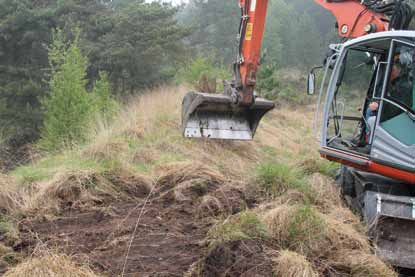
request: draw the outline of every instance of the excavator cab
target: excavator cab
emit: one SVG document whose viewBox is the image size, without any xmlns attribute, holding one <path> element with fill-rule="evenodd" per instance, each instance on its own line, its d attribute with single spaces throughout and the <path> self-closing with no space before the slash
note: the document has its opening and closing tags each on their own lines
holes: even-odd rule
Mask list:
<svg viewBox="0 0 415 277">
<path fill-rule="evenodd" d="M 182 109 L 182 125 L 184 137 L 191 138 L 201 138 L 231 140 L 252 140 L 260 121 L 265 114 L 274 108 L 274 103 L 270 101 L 260 98 L 255 98 L 254 103 L 249 106 L 242 106 L 237 104 L 236 97 L 231 94 L 214 94 L 198 92 L 190 92 L 183 98 Z"/>
<path fill-rule="evenodd" d="M 360 211 L 369 228 L 369 235 L 376 245 L 376 252 L 382 258 L 399 267 L 415 269 L 415 250 L 413 236 L 415 230 L 415 31 L 394 31 L 378 33 L 351 40 L 343 44 L 336 45 L 334 53 L 327 61 L 325 79 L 330 79 L 326 86 L 321 87 L 316 118 L 321 118 L 320 152 L 323 157 L 342 164 L 339 179 L 339 184 L 346 200 L 353 209 Z"/>
<path fill-rule="evenodd" d="M 414 81 L 415 71 L 415 32 L 409 31 L 393 31 L 374 34 L 352 40 L 337 46 L 336 59 L 327 88 L 322 116 L 321 141 L 321 153 L 338 161 L 351 164 L 369 171 L 414 184 L 415 180 L 415 85 Z"/>
</svg>

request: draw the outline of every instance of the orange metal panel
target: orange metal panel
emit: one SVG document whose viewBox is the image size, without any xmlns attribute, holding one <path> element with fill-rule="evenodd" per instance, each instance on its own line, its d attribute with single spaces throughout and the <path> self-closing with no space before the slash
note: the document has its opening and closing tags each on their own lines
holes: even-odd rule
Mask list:
<svg viewBox="0 0 415 277">
<path fill-rule="evenodd" d="M 357 0 L 346 0 L 342 2 L 330 2 L 326 0 L 313 0 L 318 4 L 331 12 L 337 19 L 339 36 L 347 38 L 353 38 L 360 37 L 369 33 L 374 33 L 388 30 L 389 23 L 385 16 L 385 15 L 371 11 Z"/>
<path fill-rule="evenodd" d="M 243 7 L 248 3 L 248 20 L 245 35 L 243 40 L 242 51 L 244 61 L 240 68 L 241 79 L 243 86 L 243 90 L 241 94 L 242 104 L 249 105 L 253 103 L 254 99 L 253 93 L 256 82 L 256 74 L 259 64 L 261 50 L 263 38 L 267 10 L 268 0 L 241 0 L 240 3 Z"/>
</svg>

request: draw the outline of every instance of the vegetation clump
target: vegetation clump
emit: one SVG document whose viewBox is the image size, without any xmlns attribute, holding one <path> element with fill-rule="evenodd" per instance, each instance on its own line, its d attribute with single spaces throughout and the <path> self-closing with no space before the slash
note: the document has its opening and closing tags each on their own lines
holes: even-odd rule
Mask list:
<svg viewBox="0 0 415 277">
<path fill-rule="evenodd" d="M 260 187 L 262 187 L 266 194 L 271 197 L 277 197 L 282 195 L 291 189 L 299 190 L 304 192 L 308 190 L 305 179 L 301 172 L 289 165 L 281 163 L 275 163 L 271 162 L 261 164 L 257 169 L 256 177 L 256 181 Z"/>
<path fill-rule="evenodd" d="M 292 250 L 307 255 L 326 257 L 335 250 L 346 249 L 354 250 L 358 249 L 369 252 L 370 248 L 369 243 L 366 238 L 351 226 L 340 222 L 319 212 L 314 208 L 306 206 L 294 206 L 282 205 L 265 213 L 262 219 L 269 231 L 271 236 L 279 247 Z"/>
<path fill-rule="evenodd" d="M 245 240 L 258 240 L 265 239 L 268 234 L 265 226 L 260 219 L 256 213 L 251 211 L 245 211 L 237 215 L 229 217 L 222 222 L 214 226 L 209 232 L 208 236 L 208 240 L 210 243 L 210 247 L 214 247 L 218 244 L 224 243 L 232 241 Z"/>
<path fill-rule="evenodd" d="M 86 266 L 79 266 L 69 257 L 65 255 L 50 253 L 39 256 L 30 258 L 11 269 L 3 276 L 9 277 L 32 276 L 46 277 L 65 276 L 88 277 L 95 277 L 99 276 Z"/>
<path fill-rule="evenodd" d="M 287 250 L 283 250 L 278 253 L 278 257 L 274 259 L 274 273 L 276 277 L 319 277 L 318 273 L 314 270 L 312 265 L 304 256 L 292 251 Z"/>
<path fill-rule="evenodd" d="M 80 33 L 80 29 L 74 29 L 74 37 L 73 41 L 67 42 L 63 32 L 60 30 L 54 31 L 54 38 L 49 51 L 49 59 L 52 77 L 49 83 L 50 88 L 50 92 L 44 99 L 42 104 L 45 112 L 44 126 L 41 135 L 41 139 L 39 145 L 46 150 L 59 150 L 65 147 L 73 147 L 74 143 L 85 142 L 88 128 L 91 121 L 98 113 L 108 114 L 113 112 L 115 104 L 110 95 L 108 79 L 106 74 L 101 74 L 101 79 L 96 82 L 95 87 L 92 93 L 88 93 L 86 89 L 87 81 L 86 77 L 87 71 L 88 60 L 81 52 L 79 45 Z"/>
</svg>

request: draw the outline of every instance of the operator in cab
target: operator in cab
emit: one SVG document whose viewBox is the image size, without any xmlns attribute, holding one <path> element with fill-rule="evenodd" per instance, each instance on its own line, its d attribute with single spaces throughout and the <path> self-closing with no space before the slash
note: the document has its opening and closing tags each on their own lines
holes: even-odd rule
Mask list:
<svg viewBox="0 0 415 277">
<path fill-rule="evenodd" d="M 393 102 L 408 109 L 413 109 L 413 82 L 414 76 L 413 65 L 413 50 L 408 47 L 401 47 L 401 49 L 397 49 L 398 54 L 395 55 L 394 62 L 392 66 L 388 83 L 384 98 L 389 101 Z M 367 129 L 367 136 L 369 137 L 375 123 L 379 108 L 379 102 L 375 101 L 371 101 L 365 113 L 365 120 L 369 126 Z M 392 109 L 384 108 L 382 112 L 382 121 L 386 121 L 395 117 L 403 113 L 403 109 Z M 367 140 L 368 145 L 372 143 Z"/>
</svg>

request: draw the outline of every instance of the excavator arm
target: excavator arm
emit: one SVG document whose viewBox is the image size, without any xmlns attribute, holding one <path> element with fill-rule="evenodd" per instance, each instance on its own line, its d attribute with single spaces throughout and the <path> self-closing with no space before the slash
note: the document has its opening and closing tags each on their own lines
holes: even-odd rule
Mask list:
<svg viewBox="0 0 415 277">
<path fill-rule="evenodd" d="M 184 98 L 182 108 L 182 120 L 183 136 L 191 138 L 226 139 L 235 140 L 252 140 L 260 121 L 265 114 L 274 108 L 273 102 L 255 96 L 256 75 L 258 71 L 267 12 L 268 0 L 239 0 L 239 5 L 241 9 L 241 21 L 239 31 L 239 49 L 236 61 L 234 65 L 234 79 L 230 82 L 224 81 L 224 94 L 211 94 L 204 92 L 190 92 Z M 336 17 L 339 36 L 345 38 L 355 38 L 371 33 L 384 31 L 394 28 L 404 29 L 409 23 L 411 15 L 405 13 L 405 8 L 397 5 L 404 5 L 400 1 L 389 3 L 379 0 L 315 0 L 316 3 L 328 10 Z M 401 12 L 399 17 L 394 17 L 398 8 Z"/>
</svg>

